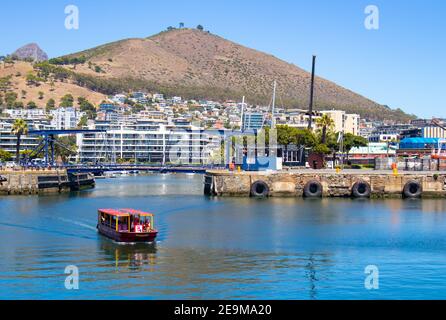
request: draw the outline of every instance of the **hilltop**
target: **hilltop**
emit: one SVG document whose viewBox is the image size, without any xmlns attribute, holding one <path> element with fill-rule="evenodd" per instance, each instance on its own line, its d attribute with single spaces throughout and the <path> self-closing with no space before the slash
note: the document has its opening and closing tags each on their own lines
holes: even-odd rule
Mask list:
<svg viewBox="0 0 446 320">
<path fill-rule="evenodd" d="M 81 77 L 79 84 L 107 94 L 115 93 L 120 90 L 152 90 L 173 95 L 180 95 L 186 98 L 230 99 L 239 100 L 244 94 L 250 103 L 266 105 L 270 103 L 273 81 L 278 80 L 278 103 L 288 107 L 308 108 L 310 74 L 302 69 L 268 54 L 245 47 L 204 31 L 192 29 L 176 29 L 145 38 L 136 38 L 126 39 L 55 59 L 49 62 L 68 66 Z M 399 110 L 392 110 L 323 78 L 317 77 L 315 85 L 315 109 L 335 108 L 357 113 L 374 119 L 407 120 L 412 117 Z"/>
<path fill-rule="evenodd" d="M 43 61 L 48 60 L 48 56 L 36 43 L 32 43 L 24 46 L 16 50 L 16 51 L 11 55 L 16 57 L 21 60 L 28 60 L 39 62 Z"/>
</svg>

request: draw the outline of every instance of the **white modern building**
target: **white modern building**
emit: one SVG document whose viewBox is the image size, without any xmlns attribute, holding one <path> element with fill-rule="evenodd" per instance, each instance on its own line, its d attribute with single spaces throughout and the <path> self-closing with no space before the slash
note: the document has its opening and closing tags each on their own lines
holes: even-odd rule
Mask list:
<svg viewBox="0 0 446 320">
<path fill-rule="evenodd" d="M 47 118 L 47 115 L 44 109 L 7 109 L 2 112 L 9 115 L 8 116 L 12 119 L 21 119 L 38 120 L 42 120 Z"/>
<path fill-rule="evenodd" d="M 51 111 L 52 121 L 51 119 L 51 124 L 55 129 L 60 130 L 67 130 L 76 128 L 83 115 L 86 113 L 78 111 L 74 108 L 59 108 Z"/>
<path fill-rule="evenodd" d="M 0 121 L 0 149 L 9 152 L 14 159 L 16 154 L 17 141 L 17 137 L 11 132 L 13 124 L 11 121 Z M 23 135 L 22 137 L 21 135 L 20 151 L 31 150 L 37 147 L 40 141 L 40 136 L 29 136 Z M 36 129 L 45 129 L 40 127 L 34 127 L 29 124 L 29 130 Z"/>
<path fill-rule="evenodd" d="M 209 163 L 211 152 L 220 146 L 218 139 L 200 130 L 182 130 L 178 128 L 170 128 L 161 123 L 149 122 L 123 123 L 116 124 L 110 123 L 96 123 L 93 129 L 107 131 L 102 133 L 95 133 L 81 134 L 77 136 L 78 152 L 79 161 L 84 163 L 119 162 L 119 160 L 130 161 L 137 163 L 186 164 L 204 164 Z"/>
</svg>

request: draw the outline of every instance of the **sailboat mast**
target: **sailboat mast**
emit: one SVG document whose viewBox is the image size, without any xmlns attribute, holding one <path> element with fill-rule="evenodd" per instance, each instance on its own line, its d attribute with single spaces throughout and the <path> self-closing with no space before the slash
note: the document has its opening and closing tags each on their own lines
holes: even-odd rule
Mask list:
<svg viewBox="0 0 446 320">
<path fill-rule="evenodd" d="M 276 94 L 277 82 L 276 80 L 274 81 L 273 92 L 272 105 L 272 109 L 271 114 L 272 112 L 271 127 L 272 129 L 275 128 L 275 112 Z"/>
<path fill-rule="evenodd" d="M 312 72 L 311 77 L 310 94 L 309 113 L 309 118 L 308 129 L 312 131 L 313 105 L 314 91 L 314 87 L 315 69 L 316 57 L 317 56 L 313 55 L 312 62 Z"/>
<path fill-rule="evenodd" d="M 242 97 L 241 113 L 241 124 L 240 131 L 243 131 L 244 123 L 244 110 L 245 100 L 245 96 Z"/>
</svg>

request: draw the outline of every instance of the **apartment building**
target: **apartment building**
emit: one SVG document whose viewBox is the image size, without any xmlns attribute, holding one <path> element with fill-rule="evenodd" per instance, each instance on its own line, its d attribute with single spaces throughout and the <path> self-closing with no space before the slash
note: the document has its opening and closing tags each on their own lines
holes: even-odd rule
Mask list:
<svg viewBox="0 0 446 320">
<path fill-rule="evenodd" d="M 218 140 L 201 130 L 170 128 L 162 123 L 148 121 L 144 122 L 137 121 L 133 123 L 96 123 L 92 129 L 108 130 L 106 133 L 95 133 L 81 134 L 77 135 L 77 142 L 79 151 L 78 160 L 85 163 L 116 162 L 120 159 L 137 163 L 184 164 L 205 164 L 209 162 L 211 153 L 215 148 L 219 148 Z"/>
<path fill-rule="evenodd" d="M 256 129 L 258 130 L 263 128 L 264 121 L 264 117 L 263 113 L 259 113 L 249 112 L 250 113 L 245 113 L 243 116 L 243 125 L 242 129 L 245 130 L 251 130 Z"/>
<path fill-rule="evenodd" d="M 321 114 L 326 114 L 330 116 L 334 122 L 334 128 L 335 132 L 339 132 L 350 133 L 356 135 L 360 135 L 360 116 L 356 114 L 348 114 L 344 111 L 340 110 L 329 110 L 327 111 L 321 111 Z"/>
<path fill-rule="evenodd" d="M 74 108 L 64 108 L 62 107 L 51 111 L 52 121 L 51 119 L 51 124 L 55 129 L 60 130 L 67 130 L 76 128 L 83 115 L 86 113 L 78 111 Z"/>
<path fill-rule="evenodd" d="M 13 119 L 6 121 L 4 120 L 0 121 L 0 149 L 4 150 L 10 153 L 15 160 L 17 141 L 17 137 L 12 133 Z M 40 137 L 36 136 L 30 136 L 23 135 L 21 138 L 20 151 L 31 150 L 37 147 L 40 141 Z M 29 129 L 43 129 L 46 127 L 41 127 L 39 126 L 35 127 L 31 124 L 29 124 Z"/>
</svg>

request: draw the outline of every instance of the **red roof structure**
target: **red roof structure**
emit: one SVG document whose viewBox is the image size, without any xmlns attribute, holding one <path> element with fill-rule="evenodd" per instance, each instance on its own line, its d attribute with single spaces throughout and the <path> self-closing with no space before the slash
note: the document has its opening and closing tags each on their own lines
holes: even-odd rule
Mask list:
<svg viewBox="0 0 446 320">
<path fill-rule="evenodd" d="M 153 216 L 153 214 L 151 213 L 144 212 L 139 210 L 131 209 L 99 209 L 99 212 L 101 212 L 111 216 L 122 217 L 132 216 L 136 215 L 145 216 Z"/>
</svg>

